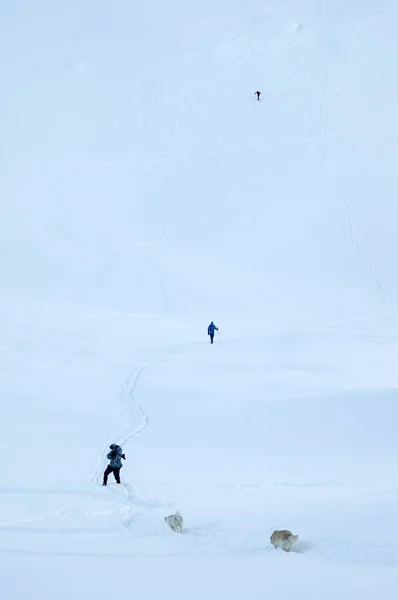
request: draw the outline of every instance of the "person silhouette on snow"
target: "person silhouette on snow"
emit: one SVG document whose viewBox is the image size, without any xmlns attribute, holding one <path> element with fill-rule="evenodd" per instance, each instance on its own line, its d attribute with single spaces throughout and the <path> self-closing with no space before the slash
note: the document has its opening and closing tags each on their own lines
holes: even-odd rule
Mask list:
<svg viewBox="0 0 398 600">
<path fill-rule="evenodd" d="M 217 328 L 212 320 L 210 324 L 208 327 L 208 334 L 210 337 L 211 344 L 213 344 L 214 338 L 214 334 L 216 329 L 218 332 L 218 326 Z"/>
<path fill-rule="evenodd" d="M 258 96 L 257 97 L 257 100 L 260 101 L 260 97 L 261 93 L 262 92 L 256 91 L 254 95 Z"/>
<path fill-rule="evenodd" d="M 110 451 L 107 455 L 107 459 L 111 461 L 104 471 L 103 480 L 103 486 L 107 485 L 108 476 L 113 473 L 117 484 L 120 484 L 120 470 L 123 466 L 122 459 L 125 460 L 125 456 L 123 453 L 122 448 L 118 445 L 113 443 L 110 446 L 111 453 Z"/>
</svg>

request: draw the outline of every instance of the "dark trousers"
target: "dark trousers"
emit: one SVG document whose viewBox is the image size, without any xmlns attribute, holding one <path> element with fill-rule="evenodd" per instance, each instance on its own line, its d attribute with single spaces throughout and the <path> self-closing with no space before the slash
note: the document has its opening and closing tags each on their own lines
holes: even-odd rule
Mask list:
<svg viewBox="0 0 398 600">
<path fill-rule="evenodd" d="M 104 472 L 103 481 L 104 484 L 107 484 L 108 477 L 112 472 L 114 476 L 117 483 L 120 483 L 120 466 L 119 468 L 111 467 L 109 464 Z"/>
<path fill-rule="evenodd" d="M 213 344 L 214 338 L 214 333 L 210 333 L 209 335 L 210 335 L 211 344 Z"/>
</svg>

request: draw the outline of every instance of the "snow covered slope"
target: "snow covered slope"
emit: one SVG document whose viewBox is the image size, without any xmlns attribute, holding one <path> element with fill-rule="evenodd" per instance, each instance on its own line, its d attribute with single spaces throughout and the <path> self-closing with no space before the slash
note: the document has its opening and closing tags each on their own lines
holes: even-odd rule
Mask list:
<svg viewBox="0 0 398 600">
<path fill-rule="evenodd" d="M 398 209 L 395 200 L 396 181 L 398 9 L 392 0 L 206 0 L 191 7 L 189 2 L 68 1 L 0 4 L 0 41 L 4 91 L 0 98 L 3 121 L 0 160 L 2 215 L 0 222 L 1 313 L 0 364 L 2 479 L 0 485 L 0 575 L 6 600 L 133 597 L 142 598 L 255 598 L 284 593 L 300 600 L 369 599 L 393 595 L 398 583 L 397 377 L 398 335 L 396 266 Z M 120 485 L 100 486 L 109 443 L 120 442 L 127 456 Z M 288 528 L 301 537 L 295 552 L 288 555 L 270 547 L 269 536 L 275 528 Z M 162 518 L 179 508 L 187 526 L 184 536 L 173 535 Z M 206 328 L 212 318 L 221 329 L 213 347 L 208 344 Z"/>
</svg>

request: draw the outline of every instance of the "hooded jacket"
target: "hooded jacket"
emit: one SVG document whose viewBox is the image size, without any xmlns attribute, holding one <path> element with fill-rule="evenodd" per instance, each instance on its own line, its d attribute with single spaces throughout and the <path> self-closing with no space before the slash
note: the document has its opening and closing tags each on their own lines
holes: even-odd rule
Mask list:
<svg viewBox="0 0 398 600">
<path fill-rule="evenodd" d="M 208 327 L 208 335 L 214 335 L 214 331 L 217 330 L 218 332 L 218 328 L 214 325 L 213 320 Z"/>
<path fill-rule="evenodd" d="M 111 451 L 107 455 L 107 459 L 110 460 L 109 466 L 113 468 L 120 468 L 123 466 L 122 461 L 122 453 L 123 453 L 122 449 L 119 445 L 115 444 L 111 444 L 110 447 Z"/>
</svg>

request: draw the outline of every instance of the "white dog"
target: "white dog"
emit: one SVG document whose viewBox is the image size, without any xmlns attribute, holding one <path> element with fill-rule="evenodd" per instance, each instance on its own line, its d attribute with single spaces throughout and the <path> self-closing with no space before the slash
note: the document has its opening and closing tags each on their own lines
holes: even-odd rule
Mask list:
<svg viewBox="0 0 398 600">
<path fill-rule="evenodd" d="M 274 548 L 280 548 L 288 553 L 297 542 L 300 536 L 296 535 L 293 535 L 291 531 L 287 530 L 275 530 L 270 537 L 270 540 Z"/>
<path fill-rule="evenodd" d="M 164 518 L 165 521 L 172 531 L 178 533 L 182 533 L 183 531 L 183 519 L 178 510 L 176 513 L 168 516 Z"/>
</svg>

